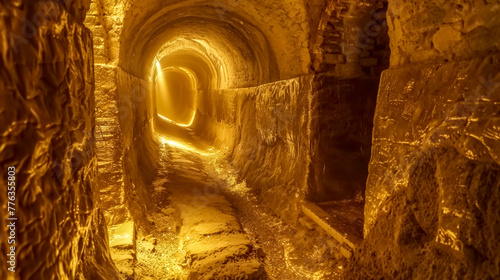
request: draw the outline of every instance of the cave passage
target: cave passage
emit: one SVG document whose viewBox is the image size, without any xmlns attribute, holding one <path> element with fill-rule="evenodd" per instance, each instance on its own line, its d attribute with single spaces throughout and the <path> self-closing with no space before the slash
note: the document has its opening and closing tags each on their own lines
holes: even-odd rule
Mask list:
<svg viewBox="0 0 500 280">
<path fill-rule="evenodd" d="M 310 228 L 283 223 L 263 202 L 258 192 L 246 183 L 241 171 L 230 162 L 231 144 L 236 140 L 219 142 L 215 139 L 234 138 L 237 131 L 217 129 L 212 122 L 206 120 L 206 111 L 221 106 L 221 100 L 207 95 L 220 93 L 237 96 L 238 89 L 208 88 L 217 86 L 219 72 L 204 72 L 216 62 L 198 59 L 205 55 L 195 49 L 196 45 L 185 41 L 188 50 L 172 51 L 165 47 L 155 56 L 165 55 L 157 60 L 151 71 L 154 77 L 152 86 L 153 132 L 152 136 L 159 145 L 157 174 L 148 189 L 148 199 L 153 202 L 152 210 L 134 219 L 136 234 L 135 249 L 136 257 L 134 262 L 115 262 L 120 271 L 128 271 L 140 279 L 147 277 L 154 279 L 181 279 L 195 275 L 203 275 L 206 279 L 232 277 L 255 279 L 320 279 L 340 277 L 343 263 L 340 257 L 335 255 L 333 248 L 342 244 L 326 232 L 317 233 L 307 232 L 312 229 L 321 230 L 311 219 L 302 221 Z M 343 196 L 337 184 L 337 194 L 326 195 L 322 190 L 317 194 L 324 210 L 339 214 L 352 209 L 340 222 L 349 221 L 351 228 L 341 227 L 345 232 L 357 231 L 360 236 L 362 224 L 362 193 L 348 189 L 351 193 Z M 115 243 L 115 239 L 122 239 L 121 231 L 114 228 L 110 231 L 111 257 L 118 259 L 125 254 Z M 255 91 L 260 85 L 249 87 Z M 297 235 L 304 239 L 296 242 Z M 221 121 L 215 114 L 215 122 Z M 211 130 L 218 135 L 207 134 Z M 218 263 L 220 267 L 214 267 L 214 263 Z M 321 186 L 328 189 L 327 183 Z M 223 111 L 229 108 L 220 107 Z"/>
<path fill-rule="evenodd" d="M 340 277 L 345 262 L 362 239 L 364 201 L 376 97 L 383 61 L 375 68 L 358 65 L 348 73 L 312 75 L 308 47 L 302 43 L 309 36 L 303 32 L 291 37 L 277 34 L 245 12 L 244 6 L 221 10 L 201 5 L 161 7 L 151 1 L 152 16 L 142 12 L 136 17 L 130 8 L 130 23 L 125 18 L 118 62 L 117 100 L 120 105 L 117 112 L 123 140 L 132 141 L 124 158 L 124 185 L 104 190 L 104 200 L 112 200 L 103 209 L 109 229 L 111 257 L 120 272 L 131 277 L 159 279 L 224 279 L 320 279 Z M 303 30 L 304 26 L 291 21 L 282 23 L 281 30 L 287 33 Z M 337 66 L 326 60 L 317 73 L 327 73 Z M 387 50 L 387 41 L 382 39 L 374 45 L 374 51 Z M 113 196 L 122 196 L 126 206 L 113 200 Z M 97 82 L 96 91 L 107 85 Z M 366 16 L 368 9 L 356 12 Z M 331 48 L 342 42 L 329 42 Z M 95 35 L 100 25 L 92 26 Z M 99 169 L 102 175 L 112 170 Z M 102 124 L 109 125 L 109 119 L 103 119 Z M 347 111 L 338 117 L 339 110 Z"/>
<path fill-rule="evenodd" d="M 38 0 L 0 1 L 0 163 L 2 167 L 0 202 L 0 279 L 88 280 L 173 279 L 203 280 L 236 279 L 316 280 L 331 279 L 500 279 L 500 12 L 500 1 L 300 0 Z"/>
<path fill-rule="evenodd" d="M 195 117 L 196 109 L 196 80 L 187 70 L 171 68 L 162 69 L 158 61 L 158 73 L 155 78 L 155 105 L 156 113 L 163 119 L 175 123 L 182 126 L 187 126 L 191 125 Z"/>
</svg>

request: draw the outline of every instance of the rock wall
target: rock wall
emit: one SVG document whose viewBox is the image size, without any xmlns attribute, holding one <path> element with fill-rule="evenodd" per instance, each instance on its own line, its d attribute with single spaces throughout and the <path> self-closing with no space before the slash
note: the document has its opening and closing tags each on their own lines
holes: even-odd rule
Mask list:
<svg viewBox="0 0 500 280">
<path fill-rule="evenodd" d="M 430 1 L 410 2 L 393 0 L 389 2 L 389 34 L 391 38 L 391 69 L 384 72 L 382 76 L 374 122 L 372 155 L 367 184 L 365 214 L 365 240 L 350 267 L 350 273 L 358 278 L 379 276 L 385 278 L 403 279 L 420 278 L 461 279 L 494 279 L 500 276 L 499 240 L 500 218 L 497 207 L 500 203 L 500 82 L 500 61 L 495 34 L 499 25 L 491 13 L 500 7 L 498 3 L 451 1 Z"/>
<path fill-rule="evenodd" d="M 142 78 L 133 76 L 119 66 L 120 42 L 126 6 L 123 1 L 105 0 L 93 0 L 85 22 L 94 35 L 94 47 L 96 82 L 96 127 L 98 170 L 98 189 L 103 201 L 102 205 L 109 231 L 110 239 L 111 255 L 122 275 L 126 277 L 134 277 L 136 234 L 137 226 L 145 226 L 149 224 L 145 216 L 146 211 L 152 211 L 151 184 L 156 172 L 157 153 L 155 140 L 152 133 L 151 120 L 154 111 L 149 94 L 149 83 Z"/>
<path fill-rule="evenodd" d="M 232 163 L 251 187 L 258 192 L 269 207 L 282 217 L 296 217 L 300 212 L 300 202 L 304 200 L 323 201 L 350 199 L 363 200 L 369 162 L 375 104 L 378 86 L 378 80 L 371 78 L 343 79 L 328 73 L 301 77 L 262 85 L 257 87 L 215 91 L 201 91 L 198 100 L 198 113 L 193 127 L 195 132 L 202 138 L 214 142 L 216 147 L 226 150 Z"/>
<path fill-rule="evenodd" d="M 153 205 L 151 197 L 153 187 L 152 182 L 156 175 L 158 155 L 156 138 L 153 136 L 152 119 L 153 115 L 152 102 L 149 94 L 151 85 L 143 80 L 133 76 L 118 68 L 117 72 L 118 90 L 118 107 L 122 132 L 123 148 L 124 189 L 124 193 L 127 205 L 135 222 L 146 222 L 145 215 L 146 211 L 152 210 Z"/>
<path fill-rule="evenodd" d="M 499 52 L 500 43 L 497 39 L 500 33 L 500 20 L 497 15 L 500 10 L 500 4 L 496 1 L 443 1 L 430 1 L 430 0 L 414 2 L 399 0 L 390 0 L 389 20 L 388 24 L 391 31 L 391 66 L 395 67 L 404 65 L 411 62 L 439 61 L 443 62 L 452 60 L 472 58 L 485 55 L 491 52 Z"/>
<path fill-rule="evenodd" d="M 122 134 L 118 104 L 117 91 L 117 53 L 114 33 L 119 32 L 119 28 L 111 24 L 107 3 L 98 0 L 92 1 L 84 24 L 91 30 L 93 37 L 94 66 L 96 81 L 95 95 L 96 99 L 96 111 L 95 115 L 96 125 L 96 150 L 98 162 L 98 170 L 97 183 L 104 212 L 108 225 L 114 225 L 124 222 L 130 215 L 125 205 L 124 183 L 123 179 L 124 173 L 122 159 L 123 155 Z"/>
<path fill-rule="evenodd" d="M 365 243 L 356 260 L 360 267 L 366 267 L 366 275 L 377 273 L 386 277 L 406 279 L 411 278 L 444 278 L 485 279 L 498 277 L 500 272 L 499 241 L 500 216 L 497 208 L 500 203 L 500 93 L 498 83 L 484 84 L 482 78 L 491 76 L 497 82 L 500 70 L 499 55 L 467 61 L 406 67 L 384 72 L 377 104 L 372 155 L 366 195 L 365 218 Z"/>
<path fill-rule="evenodd" d="M 371 76 L 379 77 L 381 72 L 389 66 L 389 39 L 387 33 L 388 26 L 386 20 L 387 0 L 364 0 L 360 1 L 338 0 L 328 0 L 324 5 L 317 24 L 311 33 L 310 38 L 311 42 L 310 46 L 313 68 L 316 72 L 331 72 L 341 79 Z"/>
<path fill-rule="evenodd" d="M 148 193 L 148 188 L 155 173 L 156 144 L 152 133 L 151 120 L 154 114 L 150 85 L 145 79 L 133 76 L 118 66 L 120 50 L 119 40 L 123 27 L 123 17 L 127 7 L 123 2 L 111 0 L 93 0 L 85 22 L 94 34 L 94 46 L 96 81 L 97 88 L 96 93 L 97 156 L 99 160 L 99 185 L 101 194 L 106 203 L 103 204 L 108 222 L 112 224 L 120 224 L 131 217 L 129 209 L 133 208 L 142 212 L 150 200 Z"/>
<path fill-rule="evenodd" d="M 16 255 L 15 274 L 2 268 L 0 272 L 0 279 L 27 279 L 119 279 L 109 255 L 106 228 L 96 188 L 95 126 L 94 121 L 94 80 L 91 32 L 82 25 L 89 1 L 5 1 L 0 4 L 0 35 L 1 39 L 0 50 L 0 98 L 0 127 L 1 135 L 0 160 L 2 167 L 1 186 L 7 186 L 7 167 L 14 166 L 16 170 L 16 198 L 15 202 L 16 232 Z M 6 266 L 8 252 L 6 218 L 10 215 L 7 208 L 7 189 L 0 194 L 1 215 L 0 224 L 2 229 L 0 261 Z"/>
<path fill-rule="evenodd" d="M 200 136 L 213 141 L 220 149 L 227 149 L 229 159 L 247 182 L 255 191 L 259 193 L 265 203 L 276 213 L 284 217 L 296 216 L 301 211 L 299 202 L 305 198 L 307 191 L 307 169 L 309 161 L 309 134 L 310 106 L 312 91 L 312 75 L 263 85 L 257 87 L 205 92 L 200 93 L 197 118 L 195 122 L 195 128 L 202 125 L 205 129 L 200 131 Z"/>
</svg>

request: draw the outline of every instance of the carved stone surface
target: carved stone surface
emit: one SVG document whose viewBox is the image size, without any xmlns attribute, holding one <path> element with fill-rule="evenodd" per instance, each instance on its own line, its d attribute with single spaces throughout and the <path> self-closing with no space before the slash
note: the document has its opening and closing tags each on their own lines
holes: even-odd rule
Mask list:
<svg viewBox="0 0 500 280">
<path fill-rule="evenodd" d="M 73 279 L 79 277 L 90 279 L 102 278 L 109 279 L 118 279 L 109 256 L 104 219 L 99 208 L 99 198 L 95 189 L 96 161 L 95 153 L 94 100 L 94 80 L 91 32 L 82 25 L 90 1 L 63 1 L 39 1 L 5 1 L 0 4 L 0 93 L 0 133 L 1 137 L 0 158 L 2 172 L 6 172 L 8 166 L 16 166 L 16 245 L 17 258 L 15 279 Z M 6 191 L 0 194 L 1 215 L 0 224 L 2 231 L 0 260 L 5 267 L 7 247 L 5 220 L 8 216 Z M 0 271 L 0 279 L 6 279 L 8 272 L 3 267 Z M 1 185 L 6 186 L 6 174 L 1 174 Z"/>
<path fill-rule="evenodd" d="M 197 118 L 194 125 L 195 130 L 199 127 L 204 127 L 198 131 L 205 139 L 212 140 L 222 149 L 229 149 L 230 158 L 234 166 L 241 171 L 240 175 L 259 192 L 262 198 L 271 209 L 282 216 L 296 216 L 301 210 L 299 203 L 305 197 L 307 190 L 307 171 L 309 160 L 309 121 L 310 103 L 312 91 L 312 76 L 306 76 L 250 88 L 204 92 L 200 93 Z"/>
<path fill-rule="evenodd" d="M 388 22 L 390 36 L 391 60 L 391 66 L 400 66 L 412 62 L 437 61 L 446 61 L 471 58 L 486 54 L 490 51 L 500 51 L 500 44 L 497 39 L 500 33 L 500 18 L 497 16 L 500 10 L 500 3 L 496 1 L 436 1 L 432 0 L 410 1 L 393 0 L 389 1 Z"/>
<path fill-rule="evenodd" d="M 358 255 L 357 268 L 367 275 L 379 275 L 390 278 L 397 274 L 400 278 L 486 279 L 498 276 L 500 264 L 500 238 L 498 234 L 500 219 L 498 208 L 500 196 L 500 57 L 499 54 L 472 60 L 441 64 L 415 65 L 385 71 L 382 77 L 376 112 L 371 163 L 366 194 L 365 219 L 365 243 Z"/>
</svg>

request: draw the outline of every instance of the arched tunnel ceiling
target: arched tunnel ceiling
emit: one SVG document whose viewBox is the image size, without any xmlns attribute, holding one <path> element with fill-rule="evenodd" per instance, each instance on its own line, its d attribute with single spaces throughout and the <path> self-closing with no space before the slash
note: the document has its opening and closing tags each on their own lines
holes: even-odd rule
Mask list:
<svg viewBox="0 0 500 280">
<path fill-rule="evenodd" d="M 196 106 L 196 79 L 189 70 L 177 67 L 168 67 L 156 72 L 157 72 L 155 85 L 155 97 L 156 113 L 166 119 L 187 127 L 194 121 Z"/>
<path fill-rule="evenodd" d="M 123 31 L 120 42 L 120 66 L 136 76 L 148 79 L 153 63 L 162 47 L 176 39 L 184 39 L 198 42 L 204 45 L 203 49 L 198 49 L 199 55 L 207 56 L 218 69 L 221 65 L 230 78 L 226 84 L 218 84 L 222 87 L 245 87 L 301 75 L 308 72 L 310 60 L 308 49 L 308 26 L 305 2 L 273 1 L 202 1 L 198 0 L 184 1 L 129 1 L 123 6 L 128 7 L 123 22 Z"/>
<path fill-rule="evenodd" d="M 158 53 L 158 58 L 162 68 L 169 67 L 174 67 L 178 68 L 189 69 L 198 81 L 197 88 L 200 89 L 222 88 L 222 79 L 227 79 L 226 74 L 221 71 L 223 65 L 214 65 L 212 60 L 202 53 L 198 52 L 196 48 L 182 46 L 183 45 L 180 40 L 176 40 L 172 43 L 176 45 L 181 45 L 179 48 L 167 45 L 163 50 Z M 194 45 L 198 42 L 193 41 L 189 41 L 185 43 L 188 44 Z"/>
</svg>

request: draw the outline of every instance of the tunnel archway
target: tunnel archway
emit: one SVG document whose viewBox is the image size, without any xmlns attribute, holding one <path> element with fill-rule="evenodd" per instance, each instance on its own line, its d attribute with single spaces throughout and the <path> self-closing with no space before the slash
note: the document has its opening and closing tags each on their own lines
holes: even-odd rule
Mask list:
<svg viewBox="0 0 500 280">
<path fill-rule="evenodd" d="M 215 0 L 98 0 L 38 1 L 18 0 L 0 4 L 0 35 L 4 40 L 0 47 L 0 110 L 0 160 L 5 170 L 3 182 L 9 189 L 0 196 L 4 218 L 0 222 L 4 229 L 1 261 L 9 267 L 0 271 L 0 279 L 364 279 L 375 278 L 500 279 L 500 243 L 498 206 L 500 202 L 500 70 L 498 1 L 389 1 L 388 24 L 384 25 L 387 0 Z"/>
<path fill-rule="evenodd" d="M 181 126 L 190 126 L 193 122 L 196 115 L 197 91 L 197 82 L 196 78 L 189 70 L 182 68 L 178 68 L 172 67 L 162 68 L 161 63 L 157 62 L 157 74 L 154 80 L 154 99 L 156 114 L 161 118 Z"/>
</svg>

